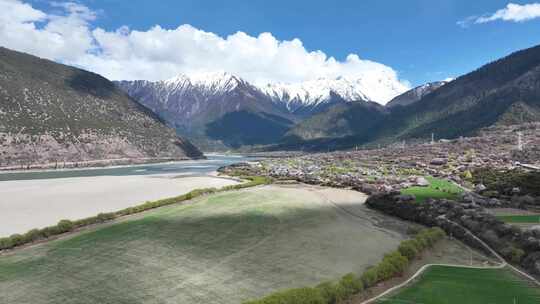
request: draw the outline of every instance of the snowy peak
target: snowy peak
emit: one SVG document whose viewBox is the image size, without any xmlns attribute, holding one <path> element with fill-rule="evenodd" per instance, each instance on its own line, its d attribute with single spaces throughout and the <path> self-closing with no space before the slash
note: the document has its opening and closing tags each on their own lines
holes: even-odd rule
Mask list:
<svg viewBox="0 0 540 304">
<path fill-rule="evenodd" d="M 392 79 L 377 79 L 361 78 L 353 79 L 345 77 L 338 77 L 336 78 L 322 78 L 301 83 L 295 84 L 290 84 L 278 83 L 261 86 L 260 89 L 274 100 L 280 100 L 286 103 L 289 108 L 295 104 L 302 104 L 305 106 L 316 106 L 331 100 L 333 94 L 338 96 L 347 102 L 360 101 L 375 101 L 383 104 L 392 98 L 404 92 L 408 89 L 400 83 L 396 84 Z"/>
<path fill-rule="evenodd" d="M 397 106 L 398 105 L 405 106 L 416 102 L 423 98 L 426 95 L 436 90 L 452 80 L 446 80 L 444 81 L 439 81 L 427 83 L 423 85 L 414 88 L 396 97 L 390 101 L 387 105 L 389 107 Z"/>
<path fill-rule="evenodd" d="M 382 104 L 409 89 L 391 77 L 384 79 L 380 77 L 369 77 L 353 78 L 343 77 L 314 79 L 300 83 L 272 83 L 264 85 L 255 86 L 235 75 L 222 71 L 212 72 L 188 74 L 180 74 L 170 79 L 154 82 L 143 81 L 127 82 L 120 82 L 120 86 L 132 96 L 137 95 L 147 87 L 151 87 L 160 100 L 167 100 L 172 96 L 176 98 L 187 98 L 206 99 L 231 95 L 231 98 L 236 98 L 232 92 L 239 88 L 249 88 L 245 91 L 256 95 L 260 102 L 270 102 L 290 113 L 294 113 L 300 110 L 304 113 L 316 112 L 327 106 L 341 102 L 357 102 L 374 101 Z"/>
<path fill-rule="evenodd" d="M 331 78 L 321 78 L 300 83 L 273 83 L 257 86 L 253 86 L 238 76 L 222 71 L 202 73 L 188 75 L 182 74 L 162 82 L 168 86 L 174 88 L 184 88 L 191 86 L 206 95 L 212 95 L 225 94 L 240 86 L 247 86 L 255 88 L 275 102 L 285 104 L 289 110 L 302 106 L 306 107 L 317 106 L 332 101 L 333 96 L 337 96 L 347 102 L 358 101 L 374 101 L 383 104 L 405 91 L 409 88 L 391 78 L 386 79 L 366 77 L 356 78 L 341 77 Z"/>
<path fill-rule="evenodd" d="M 431 82 L 417 87 L 411 90 L 412 93 L 419 99 L 431 92 L 435 90 L 448 83 L 448 81 L 439 81 L 435 82 Z"/>
<path fill-rule="evenodd" d="M 368 98 L 359 87 L 347 80 L 342 78 L 336 79 L 319 79 L 296 84 L 276 83 L 260 87 L 263 92 L 274 99 L 278 99 L 287 102 L 296 101 L 301 102 L 307 105 L 315 105 L 328 99 L 331 97 L 331 92 L 333 92 L 347 101 L 352 101 L 359 100 L 366 101 Z"/>
<path fill-rule="evenodd" d="M 217 72 L 201 73 L 193 74 L 189 76 L 182 74 L 167 80 L 160 82 L 171 89 L 187 89 L 185 88 L 195 89 L 206 95 L 213 95 L 224 94 L 232 91 L 236 88 L 241 85 L 247 84 L 248 83 L 236 76 L 222 71 Z"/>
<path fill-rule="evenodd" d="M 247 83 L 239 77 L 225 72 L 219 71 L 221 72 L 200 73 L 191 75 L 190 79 L 192 84 L 202 90 L 211 92 L 216 93 L 224 93 L 229 92 L 233 90 L 239 86 Z"/>
</svg>

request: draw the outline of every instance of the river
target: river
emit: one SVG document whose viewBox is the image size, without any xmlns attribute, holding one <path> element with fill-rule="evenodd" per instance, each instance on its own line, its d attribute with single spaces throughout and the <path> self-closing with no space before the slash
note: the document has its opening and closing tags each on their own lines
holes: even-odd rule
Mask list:
<svg viewBox="0 0 540 304">
<path fill-rule="evenodd" d="M 215 176 L 215 172 L 219 167 L 248 160 L 248 158 L 234 155 L 209 155 L 208 159 L 154 164 L 88 169 L 75 169 L 0 173 L 0 237 L 8 236 L 15 233 L 23 233 L 34 228 L 41 228 L 55 224 L 62 219 L 74 220 L 95 215 L 101 212 L 112 212 L 148 201 L 180 195 L 197 188 L 220 187 L 238 183 L 232 180 Z"/>
<path fill-rule="evenodd" d="M 128 166 L 123 166 L 96 168 L 68 169 L 56 170 L 40 170 L 9 172 L 4 172 L 0 173 L 0 181 L 27 180 L 62 178 L 82 177 L 105 176 L 122 176 L 145 175 L 168 174 L 188 174 L 192 176 L 199 175 L 206 175 L 217 170 L 220 167 L 248 160 L 254 158 L 248 158 L 238 155 L 229 155 L 209 154 L 205 160 L 182 161 Z"/>
</svg>

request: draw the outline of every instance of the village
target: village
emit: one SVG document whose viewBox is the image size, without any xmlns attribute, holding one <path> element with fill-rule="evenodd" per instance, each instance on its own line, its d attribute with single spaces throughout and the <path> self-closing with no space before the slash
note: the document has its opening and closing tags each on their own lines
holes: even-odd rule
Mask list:
<svg viewBox="0 0 540 304">
<path fill-rule="evenodd" d="M 282 183 L 295 182 L 339 188 L 348 188 L 371 195 L 365 204 L 370 208 L 407 220 L 430 226 L 438 226 L 470 246 L 485 251 L 485 247 L 466 231 L 471 231 L 510 262 L 540 278 L 540 156 L 540 124 L 521 124 L 523 125 L 487 128 L 475 137 L 433 141 L 408 145 L 401 143 L 378 149 L 323 153 L 271 158 L 220 168 L 223 174 L 269 176 Z"/>
</svg>

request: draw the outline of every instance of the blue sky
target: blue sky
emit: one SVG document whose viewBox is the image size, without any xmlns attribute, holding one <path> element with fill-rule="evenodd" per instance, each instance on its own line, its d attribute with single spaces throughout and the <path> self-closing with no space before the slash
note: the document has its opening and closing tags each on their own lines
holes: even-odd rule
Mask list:
<svg viewBox="0 0 540 304">
<path fill-rule="evenodd" d="M 0 0 L 0 45 L 92 71 L 114 80 L 127 79 L 165 80 L 183 73 L 188 75 L 218 71 L 230 72 L 258 85 L 277 82 L 296 83 L 323 78 L 343 77 L 357 81 L 376 94 L 372 100 L 383 103 L 412 86 L 461 75 L 517 50 L 540 44 L 540 0 L 520 1 L 479 0 L 475 1 L 453 0 L 379 1 L 371 0 L 314 1 L 298 0 L 251 1 L 165 0 L 67 0 Z"/>
<path fill-rule="evenodd" d="M 89 0 L 80 2 L 100 13 L 93 24 L 112 31 L 125 24 L 132 29 L 145 30 L 157 24 L 164 28 L 175 28 L 182 24 L 189 24 L 197 28 L 224 36 L 242 31 L 254 36 L 262 32 L 271 32 L 278 40 L 289 40 L 293 38 L 300 38 L 307 50 L 322 50 L 328 55 L 343 60 L 348 53 L 356 53 L 362 58 L 380 62 L 395 69 L 401 78 L 408 79 L 413 85 L 460 75 L 511 52 L 540 43 L 540 19 L 520 23 L 499 21 L 462 27 L 455 23 L 470 16 L 492 13 L 506 6 L 509 1 L 488 0 L 466 1 L 459 0 L 373 1 L 328 1 L 238 0 L 220 1 L 186 0 L 177 1 L 169 0 L 150 1 L 146 0 Z M 531 1 L 512 1 L 519 4 L 531 3 Z M 36 7 L 47 7 L 42 3 L 36 2 Z"/>
</svg>

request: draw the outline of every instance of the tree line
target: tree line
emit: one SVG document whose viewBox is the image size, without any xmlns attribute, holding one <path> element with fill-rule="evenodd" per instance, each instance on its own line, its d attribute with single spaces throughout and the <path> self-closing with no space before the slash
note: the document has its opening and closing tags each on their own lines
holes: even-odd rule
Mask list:
<svg viewBox="0 0 540 304">
<path fill-rule="evenodd" d="M 358 295 L 379 283 L 390 279 L 402 275 L 412 261 L 421 255 L 424 250 L 433 247 L 436 242 L 444 238 L 446 234 L 441 228 L 436 227 L 423 229 L 411 239 L 402 241 L 396 250 L 386 254 L 378 264 L 365 270 L 360 276 L 351 273 L 344 275 L 338 282 L 324 282 L 314 287 L 307 287 L 297 288 L 276 292 L 261 299 L 244 302 L 244 304 L 336 304 L 343 303 L 355 295 Z"/>
</svg>

